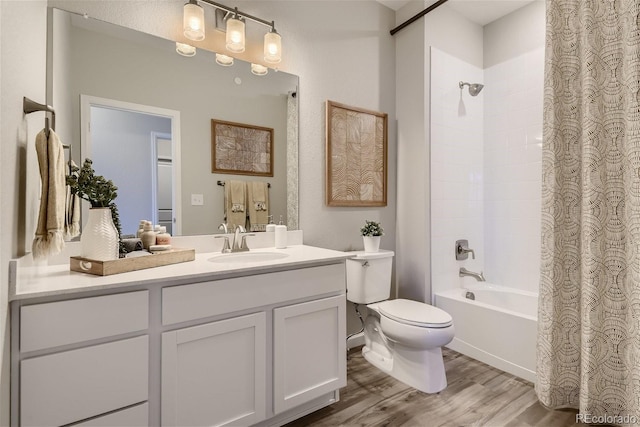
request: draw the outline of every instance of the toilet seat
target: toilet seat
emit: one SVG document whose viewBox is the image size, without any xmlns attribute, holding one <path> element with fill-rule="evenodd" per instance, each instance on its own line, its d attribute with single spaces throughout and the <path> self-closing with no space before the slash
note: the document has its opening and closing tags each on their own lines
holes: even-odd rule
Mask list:
<svg viewBox="0 0 640 427">
<path fill-rule="evenodd" d="M 453 322 L 452 317 L 445 311 L 436 307 L 416 301 L 403 299 L 395 299 L 382 302 L 377 304 L 380 314 L 400 323 L 426 328 L 445 328 L 451 326 Z"/>
</svg>

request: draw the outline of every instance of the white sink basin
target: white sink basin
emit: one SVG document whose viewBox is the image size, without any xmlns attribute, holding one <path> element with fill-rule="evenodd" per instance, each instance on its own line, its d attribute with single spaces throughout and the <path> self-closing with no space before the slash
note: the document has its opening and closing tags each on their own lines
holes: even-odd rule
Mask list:
<svg viewBox="0 0 640 427">
<path fill-rule="evenodd" d="M 243 252 L 224 254 L 219 255 L 208 259 L 208 261 L 216 263 L 255 263 L 271 261 L 287 258 L 290 254 L 277 252 L 252 252 Z"/>
</svg>

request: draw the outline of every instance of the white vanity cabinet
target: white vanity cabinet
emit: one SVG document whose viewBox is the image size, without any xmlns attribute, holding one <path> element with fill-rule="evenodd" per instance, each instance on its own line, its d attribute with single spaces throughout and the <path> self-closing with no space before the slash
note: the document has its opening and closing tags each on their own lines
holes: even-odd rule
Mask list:
<svg viewBox="0 0 640 427">
<path fill-rule="evenodd" d="M 344 253 L 301 245 L 286 250 L 288 257 L 280 263 L 253 266 L 212 264 L 209 255 L 197 256 L 195 262 L 97 278 L 56 266 L 33 273 L 13 270 L 19 284 L 22 276 L 25 290 L 44 289 L 35 295 L 14 292 L 11 307 L 11 426 L 224 426 L 273 426 L 282 425 L 337 401 L 340 388 L 346 386 L 346 294 Z"/>
</svg>

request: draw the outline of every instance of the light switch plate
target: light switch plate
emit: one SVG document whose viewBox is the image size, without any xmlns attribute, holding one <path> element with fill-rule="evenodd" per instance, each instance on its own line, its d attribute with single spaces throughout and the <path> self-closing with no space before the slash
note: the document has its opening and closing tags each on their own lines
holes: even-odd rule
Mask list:
<svg viewBox="0 0 640 427">
<path fill-rule="evenodd" d="M 191 194 L 191 205 L 194 206 L 200 206 L 204 205 L 204 199 L 203 194 Z"/>
</svg>

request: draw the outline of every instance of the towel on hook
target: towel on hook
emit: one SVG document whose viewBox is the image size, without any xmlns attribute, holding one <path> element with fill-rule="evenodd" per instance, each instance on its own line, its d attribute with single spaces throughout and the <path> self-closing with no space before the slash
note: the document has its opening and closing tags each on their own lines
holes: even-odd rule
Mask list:
<svg viewBox="0 0 640 427">
<path fill-rule="evenodd" d="M 246 226 L 246 185 L 244 181 L 227 181 L 225 185 L 225 201 L 226 199 L 225 208 L 226 212 L 225 214 L 227 222 L 234 230 L 236 226 L 240 225 L 244 227 Z"/>
<path fill-rule="evenodd" d="M 38 220 L 35 236 L 32 246 L 33 259 L 41 258 L 61 252 L 64 247 L 65 208 L 66 196 L 65 161 L 63 147 L 58 137 L 53 130 L 49 131 L 48 139 L 44 129 L 36 137 L 36 149 L 42 183 L 42 187 Z"/>
<path fill-rule="evenodd" d="M 80 233 L 80 198 L 75 194 L 71 194 L 71 187 L 67 185 L 66 188 L 66 201 L 65 206 L 66 210 L 65 215 L 65 238 L 70 239 L 79 235 Z M 78 168 L 71 158 L 69 161 L 70 170 Z M 76 175 L 79 175 L 77 170 L 69 173 Z"/>
<path fill-rule="evenodd" d="M 248 191 L 248 209 L 250 226 L 250 230 L 255 231 L 264 231 L 268 220 L 269 211 L 268 204 L 268 184 L 264 182 L 255 181 L 247 183 Z"/>
</svg>

